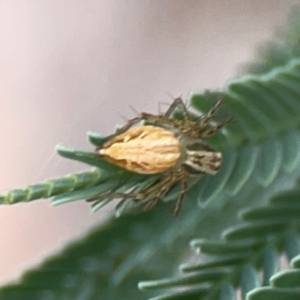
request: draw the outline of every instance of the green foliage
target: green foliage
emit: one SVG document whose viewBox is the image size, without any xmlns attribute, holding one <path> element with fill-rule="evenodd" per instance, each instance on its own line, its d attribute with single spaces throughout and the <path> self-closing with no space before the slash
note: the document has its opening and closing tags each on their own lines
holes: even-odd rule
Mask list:
<svg viewBox="0 0 300 300">
<path fill-rule="evenodd" d="M 233 115 L 234 121 L 227 126 L 224 134 L 211 139 L 210 143 L 224 153 L 224 162 L 220 171 L 216 176 L 206 176 L 190 188 L 183 206 L 183 212 L 175 219 L 166 208 L 173 205 L 176 197 L 176 189 L 151 211 L 146 213 L 124 209 L 132 205 L 132 201 L 121 202 L 117 208 L 118 219 L 112 218 L 81 241 L 67 246 L 62 252 L 45 261 L 40 267 L 25 274 L 19 283 L 5 286 L 0 289 L 0 298 L 6 300 L 30 299 L 34 300 L 49 299 L 175 299 L 189 300 L 196 299 L 237 299 L 236 290 L 240 289 L 243 299 L 297 299 L 299 295 L 299 256 L 300 202 L 300 191 L 298 187 L 300 154 L 300 70 L 299 47 L 300 33 L 299 12 L 295 11 L 286 30 L 282 31 L 281 40 L 269 44 L 258 62 L 250 67 L 252 75 L 243 76 L 228 83 L 222 91 L 191 94 L 190 102 L 197 112 L 204 112 L 210 109 L 217 97 L 223 96 L 225 100 L 220 115 Z M 136 175 L 111 165 L 99 159 L 95 153 L 78 151 L 60 146 L 57 151 L 63 156 L 94 166 L 92 171 L 73 175 L 21 189 L 10 191 L 0 196 L 0 203 L 9 204 L 54 196 L 53 205 L 88 198 L 95 198 L 101 193 L 126 190 L 130 187 L 137 190 L 153 183 L 158 177 Z M 94 133 L 89 133 L 90 141 L 100 147 L 106 139 Z M 293 269 L 280 272 L 280 261 L 283 257 L 291 262 Z M 192 248 L 202 254 L 191 256 L 188 263 L 181 263 L 189 253 L 187 247 L 189 241 Z M 95 211 L 112 200 L 108 197 L 93 206 Z M 160 288 L 169 289 L 162 292 Z M 176 267 L 180 263 L 179 272 Z"/>
<path fill-rule="evenodd" d="M 31 185 L 21 189 L 16 189 L 0 195 L 0 204 L 13 204 L 21 202 L 26 202 L 35 200 L 43 198 L 47 198 L 62 194 L 69 193 L 73 191 L 80 190 L 94 186 L 99 183 L 101 174 L 101 169 L 96 169 L 96 168 L 90 171 L 76 174 L 69 175 L 62 178 L 52 180 L 42 183 L 34 185 Z"/>
<path fill-rule="evenodd" d="M 191 241 L 191 245 L 194 250 L 201 253 L 203 259 L 198 262 L 187 263 L 180 265 L 180 269 L 186 276 L 145 282 L 140 282 L 139 287 L 143 289 L 185 287 L 185 291 L 181 294 L 177 292 L 153 298 L 157 300 L 166 299 L 172 300 L 177 299 L 184 299 L 189 294 L 192 299 L 236 299 L 235 292 L 228 296 L 228 290 L 233 291 L 236 287 L 240 287 L 243 296 L 259 286 L 272 284 L 276 287 L 291 289 L 283 292 L 295 294 L 300 292 L 290 290 L 300 284 L 297 272 L 286 271 L 272 276 L 279 270 L 278 259 L 280 255 L 286 255 L 288 259 L 292 259 L 300 252 L 299 237 L 300 221 L 299 217 L 300 211 L 300 189 L 297 188 L 274 196 L 267 205 L 240 210 L 240 218 L 244 221 L 223 231 L 221 240 L 203 239 L 195 239 Z M 252 292 L 250 299 L 256 300 L 263 299 L 273 299 L 274 289 L 260 288 Z M 206 283 L 206 286 L 201 288 L 201 297 L 199 297 L 199 285 Z"/>
<path fill-rule="evenodd" d="M 270 282 L 271 286 L 269 287 L 263 287 L 255 289 L 249 293 L 248 298 L 250 300 L 260 300 L 269 299 L 276 300 L 287 299 L 285 300 L 294 299 L 298 299 L 300 296 L 300 290 L 299 292 L 300 282 L 299 280 L 300 276 L 300 270 L 299 272 L 300 264 L 300 255 L 291 260 L 291 267 L 294 268 L 290 270 L 286 270 L 279 272 L 270 278 Z"/>
</svg>

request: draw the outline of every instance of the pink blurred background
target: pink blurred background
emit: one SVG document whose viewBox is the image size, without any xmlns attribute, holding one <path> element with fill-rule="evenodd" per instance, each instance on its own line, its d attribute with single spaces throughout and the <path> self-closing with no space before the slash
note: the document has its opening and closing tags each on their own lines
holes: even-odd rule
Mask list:
<svg viewBox="0 0 300 300">
<path fill-rule="evenodd" d="M 287 14 L 298 1 L 248 0 L 207 1 L 95 0 L 2 0 L 0 4 L 0 104 L 0 138 L 1 142 L 0 177 L 0 191 L 19 187 L 78 171 L 88 169 L 83 165 L 63 159 L 55 154 L 54 146 L 59 143 L 79 149 L 92 150 L 86 139 L 86 132 L 90 130 L 106 134 L 111 133 L 116 125 L 124 122 L 121 116 L 133 117 L 134 113 L 128 106 L 133 105 L 137 111 L 157 112 L 159 102 L 170 102 L 169 94 L 187 96 L 189 92 L 209 88 L 221 88 L 228 79 L 234 75 L 238 65 L 252 58 L 255 44 L 271 37 L 277 26 L 284 24 Z M 35 265 L 53 251 L 59 251 L 67 241 L 84 235 L 87 229 L 105 219 L 113 207 L 104 209 L 99 213 L 91 215 L 89 206 L 82 201 L 58 207 L 49 207 L 49 199 L 30 203 L 11 206 L 0 206 L 0 283 L 15 279 L 23 270 Z"/>
</svg>

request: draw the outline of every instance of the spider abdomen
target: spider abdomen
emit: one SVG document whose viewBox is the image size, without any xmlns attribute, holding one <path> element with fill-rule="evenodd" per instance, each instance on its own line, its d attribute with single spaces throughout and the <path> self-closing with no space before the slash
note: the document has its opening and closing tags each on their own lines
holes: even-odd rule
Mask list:
<svg viewBox="0 0 300 300">
<path fill-rule="evenodd" d="M 152 174 L 164 172 L 176 164 L 181 155 L 179 139 L 170 131 L 159 127 L 147 125 L 149 126 L 140 126 L 129 130 L 115 137 L 111 140 L 104 144 L 103 148 L 99 150 L 99 154 L 106 159 L 114 164 L 133 172 L 144 174 Z"/>
</svg>

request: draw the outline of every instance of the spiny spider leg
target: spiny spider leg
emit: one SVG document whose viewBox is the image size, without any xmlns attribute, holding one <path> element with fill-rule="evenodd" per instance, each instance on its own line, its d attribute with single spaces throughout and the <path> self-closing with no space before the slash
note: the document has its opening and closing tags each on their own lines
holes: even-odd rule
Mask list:
<svg viewBox="0 0 300 300">
<path fill-rule="evenodd" d="M 126 124 L 119 129 L 118 128 L 117 132 L 110 136 L 112 136 L 113 137 L 117 135 L 121 134 L 125 132 L 133 126 L 143 120 L 142 119 L 141 117 L 137 117 L 129 120 L 128 120 L 127 124 Z"/>
<path fill-rule="evenodd" d="M 118 135 L 123 133 L 130 129 L 131 127 L 144 120 L 147 120 L 155 122 L 158 121 L 167 124 L 172 125 L 175 121 L 171 119 L 168 119 L 175 110 L 177 108 L 182 112 L 184 119 L 190 119 L 190 116 L 188 111 L 181 97 L 175 99 L 164 115 L 155 115 L 147 113 L 142 113 L 137 117 L 130 120 L 128 120 L 127 124 L 126 124 L 115 132 L 115 133 L 111 135 L 106 138 L 108 141 L 112 139 Z M 99 147 L 95 149 L 97 151 L 103 147 Z"/>
<path fill-rule="evenodd" d="M 172 125 L 174 122 L 174 120 L 164 116 L 165 115 L 155 115 L 143 112 L 140 114 L 140 118 L 143 120 L 147 120 L 151 122 L 158 122 L 167 124 Z"/>
<path fill-rule="evenodd" d="M 183 98 L 179 97 L 177 98 L 176 98 L 165 113 L 164 116 L 169 118 L 174 111 L 175 111 L 177 107 L 181 113 L 182 113 L 185 120 L 189 120 L 191 119 L 188 111 L 185 104 L 182 99 Z"/>
<path fill-rule="evenodd" d="M 201 121 L 201 126 L 203 126 L 203 127 L 207 125 L 211 120 L 214 116 L 220 107 L 220 106 L 222 103 L 224 99 L 222 98 L 220 98 L 213 108 L 206 114 L 205 114 L 203 119 Z"/>
<path fill-rule="evenodd" d="M 144 119 L 140 117 L 138 117 L 128 120 L 127 124 L 126 124 L 120 128 L 113 134 L 106 137 L 105 140 L 109 141 L 111 140 L 118 135 L 119 135 L 125 132 L 131 128 L 131 127 L 140 122 Z M 102 149 L 103 146 L 100 146 L 95 149 L 96 151 L 100 151 L 98 150 Z"/>
<path fill-rule="evenodd" d="M 201 136 L 204 140 L 205 139 L 214 135 L 215 134 L 225 126 L 231 121 L 232 121 L 232 117 L 226 119 L 225 120 L 218 124 L 214 127 L 210 128 L 202 133 L 201 132 Z"/>
<path fill-rule="evenodd" d="M 161 188 L 159 187 L 161 182 L 160 182 L 154 186 L 156 191 L 156 189 L 160 189 L 159 190 L 158 194 L 151 199 L 146 203 L 145 202 L 144 208 L 145 210 L 149 210 L 156 205 L 156 204 L 159 200 L 161 198 L 167 193 L 173 184 L 177 181 L 176 179 L 174 180 L 173 176 L 169 177 L 168 177 L 162 182 L 163 184 Z"/>
<path fill-rule="evenodd" d="M 155 183 L 149 187 L 147 188 L 142 192 L 137 194 L 136 196 L 136 200 L 142 200 L 146 198 L 146 197 L 150 195 L 157 190 L 164 189 L 166 185 L 167 185 L 169 181 L 173 181 L 173 177 L 171 176 L 169 177 L 164 178 L 166 179 L 162 179 L 162 180 Z"/>
<path fill-rule="evenodd" d="M 97 197 L 88 199 L 85 201 L 90 202 L 97 201 L 101 201 L 107 198 L 107 197 L 118 198 L 132 198 L 132 199 L 136 198 L 137 195 L 133 193 L 123 193 L 111 192 L 107 192 Z"/>
<path fill-rule="evenodd" d="M 174 216 L 177 216 L 180 211 L 182 206 L 182 201 L 183 203 L 185 193 L 187 190 L 188 185 L 188 181 L 186 177 L 185 177 L 181 179 L 181 189 L 179 193 L 178 199 L 173 213 Z"/>
<path fill-rule="evenodd" d="M 143 207 L 144 210 L 147 211 L 154 207 L 159 200 L 162 196 L 162 192 L 165 190 L 161 189 L 159 193 L 157 195 L 147 202 L 145 204 Z"/>
<path fill-rule="evenodd" d="M 187 121 L 192 120 L 192 119 L 187 109 L 185 104 L 182 99 L 181 97 L 175 99 L 166 112 L 162 115 L 155 115 L 143 112 L 140 114 L 140 118 L 144 120 L 148 120 L 153 122 L 157 122 L 164 123 L 169 125 L 173 125 L 174 124 L 174 120 L 170 118 L 171 114 L 176 110 L 176 108 L 181 112 L 183 116 L 185 121 Z"/>
<path fill-rule="evenodd" d="M 134 200 L 135 201 L 139 201 L 144 199 L 148 196 L 152 194 L 156 189 L 163 189 L 164 187 L 170 179 L 169 177 L 165 179 L 165 180 L 157 182 L 152 185 L 144 190 L 144 192 L 134 193 L 135 192 L 125 193 L 115 192 L 113 191 L 107 192 L 99 196 L 85 200 L 88 202 L 99 201 L 101 201 L 108 197 L 119 198 L 130 198 Z"/>
<path fill-rule="evenodd" d="M 174 210 L 173 213 L 174 216 L 177 216 L 181 209 L 182 203 L 184 199 L 184 196 L 186 192 L 188 183 L 188 179 L 185 175 L 185 173 L 181 171 L 181 172 L 176 173 L 174 178 L 174 176 L 167 178 L 166 179 L 162 188 L 158 194 L 148 202 L 145 204 L 144 208 L 145 210 L 149 210 L 154 206 L 155 206 L 159 199 L 165 196 L 166 193 L 171 189 L 172 185 L 179 181 L 181 181 L 181 189 L 179 193 L 177 202 Z"/>
</svg>

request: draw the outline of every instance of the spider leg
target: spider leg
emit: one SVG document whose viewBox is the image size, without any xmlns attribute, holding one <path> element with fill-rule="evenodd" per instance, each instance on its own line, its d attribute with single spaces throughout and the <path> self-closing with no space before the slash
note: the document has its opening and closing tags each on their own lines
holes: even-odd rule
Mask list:
<svg viewBox="0 0 300 300">
<path fill-rule="evenodd" d="M 187 178 L 185 177 L 181 179 L 181 191 L 179 193 L 178 199 L 174 210 L 173 213 L 174 216 L 177 216 L 179 213 L 181 209 L 184 198 L 184 196 L 187 190 L 188 184 Z"/>
<path fill-rule="evenodd" d="M 100 202 L 108 198 L 119 198 L 130 199 L 130 198 L 134 201 L 138 201 L 143 200 L 152 195 L 152 198 L 147 201 L 143 206 L 143 210 L 148 210 L 152 209 L 163 196 L 169 191 L 173 184 L 181 180 L 181 190 L 179 193 L 178 199 L 173 214 L 175 216 L 177 216 L 181 208 L 185 192 L 186 192 L 188 183 L 187 178 L 182 171 L 175 174 L 172 174 L 164 179 L 154 184 L 147 188 L 143 192 L 137 193 L 128 193 L 108 192 L 101 195 L 97 197 L 88 199 L 85 201 L 90 202 Z"/>
<path fill-rule="evenodd" d="M 145 203 L 145 205 L 143 207 L 144 210 L 147 211 L 151 209 L 156 205 L 159 200 L 161 196 L 161 191 L 160 193 L 150 200 L 149 202 Z"/>
<path fill-rule="evenodd" d="M 228 124 L 232 119 L 232 117 L 231 117 L 229 118 L 228 118 L 223 121 L 215 126 L 211 128 L 210 128 L 202 133 L 201 134 L 201 138 L 205 139 L 214 135 L 215 134 Z"/>
<path fill-rule="evenodd" d="M 146 188 L 145 189 L 144 191 L 140 192 L 123 192 L 125 193 L 120 192 L 110 191 L 88 199 L 85 200 L 88 202 L 92 202 L 101 201 L 109 197 L 116 198 L 122 198 L 126 199 L 130 198 L 134 201 L 139 201 L 144 199 L 151 195 L 157 189 L 162 189 L 169 179 L 170 178 L 166 178 L 166 179 L 155 183 Z"/>
<path fill-rule="evenodd" d="M 118 135 L 123 133 L 125 132 L 133 126 L 138 123 L 142 121 L 144 119 L 140 116 L 129 120 L 128 121 L 125 125 L 120 128 L 116 130 L 116 132 L 106 137 L 105 140 L 108 141 L 112 139 Z M 96 148 L 95 151 L 100 151 L 98 150 L 102 149 L 102 146 L 100 146 Z"/>
<path fill-rule="evenodd" d="M 104 193 L 98 196 L 91 198 L 85 200 L 88 202 L 92 202 L 101 201 L 109 197 L 114 198 L 122 198 L 126 199 L 130 198 L 134 201 L 139 201 L 144 199 L 151 195 L 157 189 L 162 190 L 167 183 L 169 179 L 170 178 L 166 178 L 166 179 L 153 184 L 149 187 L 148 187 L 142 192 L 137 193 L 133 192 L 126 193 L 126 192 L 123 193 L 111 191 Z"/>
<path fill-rule="evenodd" d="M 177 98 L 176 98 L 165 113 L 161 115 L 155 115 L 147 113 L 144 112 L 140 114 L 140 117 L 145 120 L 158 121 L 160 121 L 168 123 L 172 123 L 170 119 L 171 115 L 176 109 L 176 108 L 182 113 L 185 120 L 191 119 L 190 118 L 190 116 L 185 104 L 180 96 Z"/>
<path fill-rule="evenodd" d="M 132 199 L 136 198 L 137 194 L 131 193 L 124 193 L 112 192 L 109 192 L 102 194 L 98 196 L 84 200 L 87 202 L 99 202 L 107 198 L 125 198 L 123 199 L 132 198 Z"/>
<path fill-rule="evenodd" d="M 147 120 L 151 122 L 158 122 L 167 124 L 171 124 L 171 126 L 174 122 L 174 120 L 167 117 L 163 115 L 156 115 L 148 113 L 143 112 L 140 114 L 140 118 L 143 120 Z"/>
<path fill-rule="evenodd" d="M 138 123 L 142 121 L 143 119 L 141 117 L 138 117 L 128 120 L 127 124 L 126 124 L 117 130 L 118 131 L 111 136 L 113 137 L 117 135 L 121 134 L 125 132 L 133 126 Z"/>
<path fill-rule="evenodd" d="M 182 113 L 185 120 L 191 119 L 190 118 L 190 116 L 185 104 L 182 99 L 183 98 L 179 97 L 177 98 L 176 98 L 165 113 L 164 116 L 168 118 L 169 118 L 174 111 L 175 111 L 177 107 L 181 113 Z"/>
<path fill-rule="evenodd" d="M 169 191 L 173 184 L 179 181 L 181 181 L 181 190 L 179 194 L 175 209 L 174 210 L 172 215 L 177 216 L 180 211 L 184 197 L 184 196 L 186 192 L 188 183 L 188 179 L 184 172 L 182 171 L 181 171 L 176 174 L 170 177 L 166 178 L 166 180 L 159 182 L 159 185 L 163 185 L 158 194 L 145 204 L 144 209 L 147 210 L 151 209 L 159 200 L 161 198 Z M 160 188 L 157 186 L 155 186 L 155 188 Z"/>
<path fill-rule="evenodd" d="M 157 190 L 161 191 L 160 192 L 166 190 L 168 186 L 170 180 L 171 181 L 173 182 L 173 177 L 171 176 L 169 177 L 167 177 L 145 189 L 144 191 L 137 194 L 136 200 L 142 200 L 146 198 L 156 191 Z"/>
<path fill-rule="evenodd" d="M 203 127 L 207 125 L 211 120 L 214 116 L 220 107 L 223 101 L 223 98 L 219 99 L 218 101 L 212 109 L 205 115 L 204 116 L 202 120 L 201 121 L 201 126 L 203 126 Z"/>
<path fill-rule="evenodd" d="M 161 198 L 168 192 L 171 187 L 176 181 L 176 179 L 172 176 L 170 177 L 168 177 L 164 180 L 163 180 L 152 187 L 154 189 L 151 191 L 158 189 L 159 189 L 159 192 L 151 199 L 147 202 L 146 202 L 144 206 L 144 210 L 149 210 L 156 205 L 156 204 L 159 200 Z M 163 187 L 160 187 L 161 186 Z"/>
<path fill-rule="evenodd" d="M 176 120 L 172 119 L 170 119 L 171 114 L 176 110 L 176 107 L 182 114 L 185 122 L 186 121 L 192 120 L 192 119 L 187 109 L 185 104 L 182 99 L 183 98 L 177 97 L 173 102 L 165 113 L 161 115 L 157 115 L 146 113 L 144 112 L 140 113 L 140 118 L 143 120 L 147 120 L 151 122 L 158 122 L 161 124 L 165 124 L 177 127 L 176 122 Z"/>
</svg>

